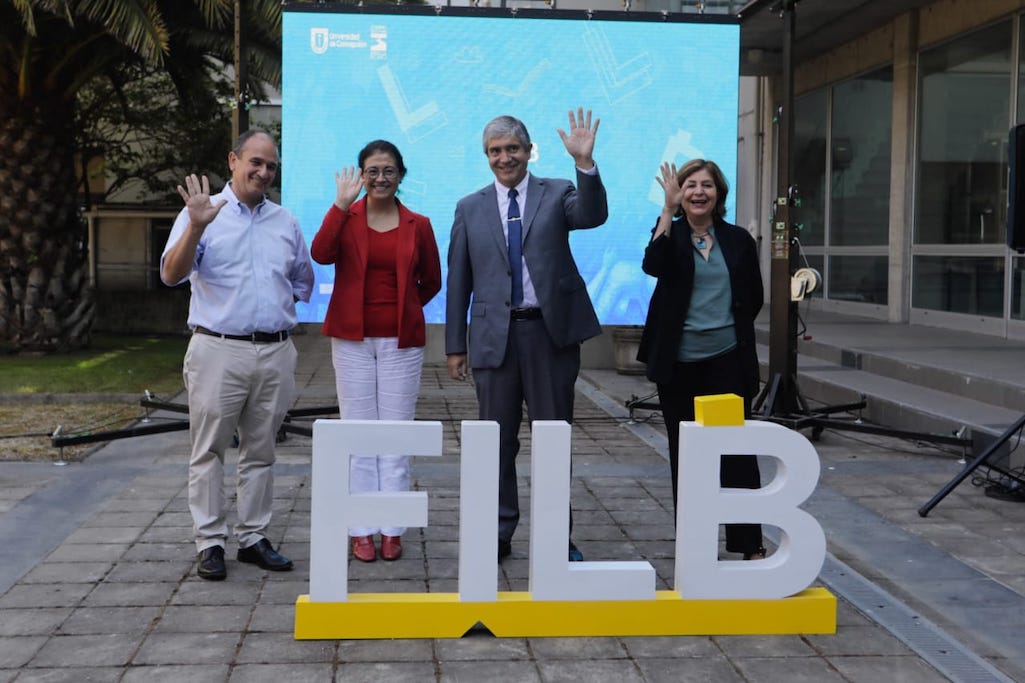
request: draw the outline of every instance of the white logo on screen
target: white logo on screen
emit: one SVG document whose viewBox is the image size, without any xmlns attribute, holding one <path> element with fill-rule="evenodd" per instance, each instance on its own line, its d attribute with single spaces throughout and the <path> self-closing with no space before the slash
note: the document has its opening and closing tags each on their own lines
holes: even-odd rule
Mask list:
<svg viewBox="0 0 1025 683">
<path fill-rule="evenodd" d="M 383 58 L 387 51 L 387 27 L 382 25 L 373 25 L 370 30 L 370 37 L 374 42 L 370 47 L 370 51 L 373 56 L 378 59 Z"/>
<path fill-rule="evenodd" d="M 310 46 L 313 53 L 318 54 L 323 54 L 327 52 L 329 45 L 329 32 L 327 28 L 311 28 L 310 33 Z"/>
</svg>

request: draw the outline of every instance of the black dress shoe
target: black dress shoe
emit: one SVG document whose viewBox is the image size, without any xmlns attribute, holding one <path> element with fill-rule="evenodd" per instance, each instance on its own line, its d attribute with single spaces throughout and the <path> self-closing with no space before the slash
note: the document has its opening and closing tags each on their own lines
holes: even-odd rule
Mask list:
<svg viewBox="0 0 1025 683">
<path fill-rule="evenodd" d="M 224 548 L 218 545 L 207 548 L 200 552 L 198 558 L 198 562 L 197 573 L 199 577 L 208 580 L 218 581 L 226 578 L 226 569 L 224 559 Z"/>
<path fill-rule="evenodd" d="M 571 562 L 583 562 L 583 556 L 581 552 L 575 545 L 571 540 L 568 547 L 568 560 Z"/>
<path fill-rule="evenodd" d="M 267 539 L 263 538 L 256 543 L 248 547 L 238 549 L 237 561 L 255 564 L 264 569 L 272 571 L 289 571 L 293 569 L 293 564 L 291 560 L 275 551 Z"/>
<path fill-rule="evenodd" d="M 498 560 L 501 560 L 511 555 L 512 548 L 511 547 L 511 541 L 509 540 L 498 539 Z"/>
</svg>

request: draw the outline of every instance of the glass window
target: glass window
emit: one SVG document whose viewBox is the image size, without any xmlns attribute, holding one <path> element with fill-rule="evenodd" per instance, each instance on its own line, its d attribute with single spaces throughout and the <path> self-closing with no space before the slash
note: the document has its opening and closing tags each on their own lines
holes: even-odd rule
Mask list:
<svg viewBox="0 0 1025 683">
<path fill-rule="evenodd" d="M 801 244 L 808 246 L 820 246 L 824 244 L 826 170 L 826 90 L 818 90 L 795 100 L 794 116 L 795 130 L 792 142 L 793 160 L 792 182 L 797 186 L 802 205 L 795 213 L 795 221 L 804 225 L 798 234 Z"/>
<path fill-rule="evenodd" d="M 913 258 L 912 285 L 912 307 L 996 317 L 1003 317 L 1004 257 L 968 257 L 918 256 Z"/>
<path fill-rule="evenodd" d="M 850 301 L 885 305 L 887 302 L 888 258 L 882 254 L 877 256 L 829 256 L 828 283 L 829 298 L 833 300 Z"/>
<path fill-rule="evenodd" d="M 920 157 L 915 244 L 1003 244 L 1006 228 L 1006 143 L 1009 121 L 1012 23 L 1008 21 L 920 53 Z"/>
<path fill-rule="evenodd" d="M 1011 283 L 1011 310 L 1010 315 L 1011 319 L 1025 320 L 1025 276 L 1025 258 L 1015 256 L 1012 260 Z"/>
<path fill-rule="evenodd" d="M 833 88 L 831 138 L 830 228 L 829 245 L 884 245 L 888 243 L 892 104 L 892 69 L 886 69 L 839 84 Z M 882 291 L 886 289 L 885 266 L 882 271 Z"/>
</svg>

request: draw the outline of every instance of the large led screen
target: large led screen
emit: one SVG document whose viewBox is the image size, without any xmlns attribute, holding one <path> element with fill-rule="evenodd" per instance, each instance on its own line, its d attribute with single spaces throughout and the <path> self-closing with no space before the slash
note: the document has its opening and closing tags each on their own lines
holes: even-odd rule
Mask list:
<svg viewBox="0 0 1025 683">
<path fill-rule="evenodd" d="M 568 111 L 582 105 L 601 119 L 594 156 L 608 192 L 609 218 L 602 228 L 574 232 L 570 242 L 602 324 L 642 324 L 654 282 L 640 268 L 643 252 L 664 197 L 654 178 L 662 160 L 682 163 L 696 156 L 715 160 L 735 187 L 738 94 L 739 25 L 729 17 L 596 12 L 478 10 L 408 6 L 371 12 L 351 7 L 296 5 L 286 7 L 283 22 L 282 203 L 296 214 L 310 243 L 335 195 L 334 172 L 356 164 L 358 151 L 368 142 L 382 137 L 398 145 L 408 170 L 398 196 L 410 208 L 431 218 L 444 265 L 455 204 L 462 197 L 494 181 L 481 142 L 482 127 L 494 116 L 508 114 L 524 120 L 534 142 L 529 169 L 535 176 L 575 178 L 574 165 L 556 131 L 568 128 Z M 315 297 L 299 311 L 303 322 L 323 321 L 332 287 L 334 266 L 316 266 Z M 429 322 L 444 322 L 444 291 L 424 309 Z M 727 219 L 734 217 L 734 195 L 730 193 Z"/>
</svg>

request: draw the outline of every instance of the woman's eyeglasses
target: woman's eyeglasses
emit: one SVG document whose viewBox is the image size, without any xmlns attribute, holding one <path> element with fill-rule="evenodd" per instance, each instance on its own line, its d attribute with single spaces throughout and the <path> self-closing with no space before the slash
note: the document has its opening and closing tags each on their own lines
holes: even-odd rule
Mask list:
<svg viewBox="0 0 1025 683">
<path fill-rule="evenodd" d="M 372 167 L 363 170 L 365 176 L 371 179 L 375 179 L 380 176 L 387 180 L 394 180 L 398 174 L 398 169 L 391 167 L 386 167 L 382 169 Z"/>
</svg>

